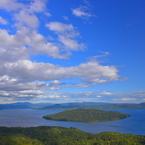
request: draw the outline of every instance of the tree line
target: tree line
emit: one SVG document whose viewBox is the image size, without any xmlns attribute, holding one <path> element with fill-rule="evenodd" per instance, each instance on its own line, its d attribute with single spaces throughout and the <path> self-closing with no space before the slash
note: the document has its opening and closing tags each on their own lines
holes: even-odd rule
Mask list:
<svg viewBox="0 0 145 145">
<path fill-rule="evenodd" d="M 105 132 L 97 134 L 95 134 L 84 132 L 75 128 L 54 127 L 43 126 L 39 127 L 32 127 L 28 128 L 16 127 L 7 128 L 9 127 L 0 127 L 0 145 L 144 145 L 145 143 L 145 136 L 129 134 L 122 134 L 114 132 Z"/>
</svg>

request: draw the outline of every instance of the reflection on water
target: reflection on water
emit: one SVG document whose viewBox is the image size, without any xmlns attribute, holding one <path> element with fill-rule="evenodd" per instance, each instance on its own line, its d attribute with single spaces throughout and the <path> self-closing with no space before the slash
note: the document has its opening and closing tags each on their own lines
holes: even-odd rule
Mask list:
<svg viewBox="0 0 145 145">
<path fill-rule="evenodd" d="M 55 121 L 42 119 L 44 118 L 41 117 L 47 114 L 53 114 L 62 111 L 54 110 L 41 110 L 21 109 L 8 109 L 6 110 L 0 110 L 0 126 L 15 127 L 19 127 L 17 126 L 23 127 L 27 127 L 46 126 L 53 126 L 70 127 L 74 127 L 84 131 L 94 133 L 98 133 L 106 131 L 110 131 L 124 133 L 130 133 L 138 135 L 145 135 L 145 113 L 145 109 L 141 109 L 123 110 L 112 110 L 115 111 L 119 111 L 123 113 L 127 113 L 131 115 L 131 117 L 116 121 L 102 122 L 90 124 L 87 123 L 73 122 Z"/>
</svg>

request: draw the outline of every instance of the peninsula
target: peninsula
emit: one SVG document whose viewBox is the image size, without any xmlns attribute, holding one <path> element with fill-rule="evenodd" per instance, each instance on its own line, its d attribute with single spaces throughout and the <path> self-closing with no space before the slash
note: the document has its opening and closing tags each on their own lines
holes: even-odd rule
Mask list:
<svg viewBox="0 0 145 145">
<path fill-rule="evenodd" d="M 130 116 L 129 114 L 122 113 L 115 111 L 106 111 L 95 109 L 86 109 L 80 108 L 78 109 L 68 110 L 54 114 L 46 115 L 42 117 L 48 120 L 66 121 L 77 122 L 93 123 L 100 122 L 109 121 L 118 120 L 126 118 Z"/>
</svg>

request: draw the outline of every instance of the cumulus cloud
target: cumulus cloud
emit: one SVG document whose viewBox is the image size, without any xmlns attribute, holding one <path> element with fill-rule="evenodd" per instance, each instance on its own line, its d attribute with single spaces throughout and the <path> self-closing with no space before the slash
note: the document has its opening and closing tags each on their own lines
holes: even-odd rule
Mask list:
<svg viewBox="0 0 145 145">
<path fill-rule="evenodd" d="M 13 14 L 13 18 L 16 22 L 12 25 L 17 28 L 16 29 L 16 33 L 10 35 L 8 31 L 0 29 L 1 33 L 0 32 L 0 37 L 1 47 L 11 49 L 11 52 L 16 50 L 16 48 L 22 48 L 18 50 L 20 51 L 23 50 L 25 58 L 28 57 L 28 54 L 31 55 L 46 54 L 55 58 L 66 59 L 71 55 L 71 52 L 67 52 L 70 51 L 75 50 L 79 50 L 83 49 L 84 45 L 76 40 L 76 36 L 80 35 L 75 31 L 75 27 L 73 25 L 69 24 L 65 24 L 58 22 L 51 22 L 45 25 L 52 31 L 57 32 L 59 41 L 61 43 L 55 43 L 49 42 L 49 39 L 48 39 L 38 32 L 37 30 L 39 26 L 39 20 L 36 14 L 41 12 L 45 15 L 46 14 L 45 7 L 45 1 L 36 0 L 28 2 L 25 5 L 13 0 L 12 2 L 18 6 L 8 10 L 10 11 L 14 11 Z M 1 8 L 7 10 L 9 9 L 4 8 L 9 4 L 7 3 L 11 2 L 8 0 L 4 2 L 1 2 L 0 5 L 4 7 Z M 4 18 L 0 21 L 4 23 Z M 27 55 L 26 53 L 27 50 Z"/>
<path fill-rule="evenodd" d="M 55 31 L 62 32 L 66 31 L 70 31 L 74 30 L 74 27 L 70 24 L 64 24 L 60 22 L 51 22 L 47 24 L 46 23 L 46 28 L 47 26 L 50 30 Z"/>
<path fill-rule="evenodd" d="M 26 25 L 32 28 L 34 28 L 38 27 L 39 23 L 39 21 L 36 15 L 35 14 L 35 13 L 39 13 L 44 11 L 45 9 L 45 1 L 43 0 L 35 0 L 28 3 L 28 4 L 22 7 L 22 9 L 21 9 L 16 13 L 14 15 L 14 19 L 18 21 L 18 23 L 23 23 L 21 24 Z"/>
<path fill-rule="evenodd" d="M 47 27 L 52 31 L 56 32 L 57 35 L 58 33 L 58 40 L 63 44 L 63 48 L 64 47 L 68 50 L 74 51 L 83 50 L 85 47 L 86 46 L 82 43 L 77 43 L 79 42 L 75 39 L 78 37 L 79 37 L 79 33 L 77 32 L 75 27 L 71 24 L 66 24 L 59 22 L 51 22 L 47 24 L 46 23 L 46 27 Z"/>
<path fill-rule="evenodd" d="M 82 88 L 91 86 L 106 82 L 114 81 L 119 79 L 119 77 L 117 74 L 117 69 L 114 67 L 103 66 L 99 65 L 97 61 L 95 62 L 89 62 L 81 64 L 77 66 L 69 67 L 62 67 L 48 63 L 39 63 L 33 62 L 29 60 L 18 60 L 20 61 L 12 62 L 7 62 L 3 63 L 0 67 L 0 90 L 4 90 L 7 95 L 7 97 L 11 97 L 13 92 L 17 93 L 12 95 L 15 96 L 24 96 L 24 92 L 28 93 L 29 92 L 37 92 L 37 90 L 41 90 L 42 94 L 28 95 L 27 97 L 33 97 L 34 98 L 41 95 L 41 99 L 42 98 L 44 97 L 42 95 L 46 96 L 45 93 L 43 94 L 43 91 L 50 90 L 58 90 L 63 88 L 74 87 Z M 75 84 L 65 83 L 65 80 L 73 78 L 73 77 L 77 77 L 81 79 L 81 81 Z M 110 95 L 110 93 L 105 91 L 98 95 Z M 91 93 L 87 93 L 87 95 L 92 95 Z M 103 79 L 104 81 L 101 80 Z M 63 80 L 64 82 L 61 81 Z M 49 81 L 50 83 L 47 82 Z M 26 93 L 25 96 L 26 97 Z"/>
<path fill-rule="evenodd" d="M 40 34 L 36 31 L 34 30 L 32 31 L 28 28 L 23 26 L 18 29 L 15 35 L 11 35 L 5 30 L 0 29 L 0 42 L 2 50 L 0 50 L 1 51 L 3 51 L 0 53 L 4 53 L 4 51 L 13 52 L 11 54 L 15 53 L 14 58 L 16 55 L 20 56 L 21 60 L 23 58 L 26 58 L 30 53 L 35 55 L 38 54 L 46 54 L 55 58 L 68 58 L 69 54 L 70 53 L 59 54 L 61 53 L 59 47 L 56 45 L 47 41 L 47 40 L 44 36 Z M 23 57 L 21 57 L 20 53 L 23 53 Z M 27 49 L 26 47 L 27 45 Z M 11 58 L 10 56 L 9 58 Z"/>
<path fill-rule="evenodd" d="M 30 26 L 28 27 L 34 28 L 38 27 L 38 18 L 33 14 L 29 14 L 29 13 L 22 10 L 20 12 L 15 14 L 15 16 L 14 16 L 16 20 L 24 24 L 25 25 Z"/>
<path fill-rule="evenodd" d="M 75 40 L 69 38 L 69 37 L 61 35 L 59 35 L 59 41 L 63 43 L 68 49 L 69 47 L 69 50 L 75 50 L 73 51 L 81 50 L 82 49 L 83 51 L 84 45 L 85 44 L 77 44 L 79 43 Z"/>
<path fill-rule="evenodd" d="M 5 19 L 0 16 L 0 24 L 6 25 L 8 23 Z"/>
<path fill-rule="evenodd" d="M 33 81 L 37 80 L 42 81 L 58 80 L 63 79 L 68 79 L 73 77 L 77 77 L 82 79 L 83 82 L 92 83 L 100 83 L 114 81 L 119 79 L 119 75 L 117 73 L 118 71 L 116 67 L 112 66 L 104 66 L 100 65 L 97 61 L 93 62 L 89 62 L 81 64 L 77 66 L 69 67 L 62 67 L 48 63 L 39 63 L 33 62 L 29 60 L 20 60 L 16 62 L 7 62 L 0 66 L 1 74 L 1 75 L 5 75 L 6 74 L 9 76 L 16 78 L 20 80 L 27 81 Z"/>
<path fill-rule="evenodd" d="M 48 90 L 53 91 L 58 90 L 63 88 L 74 87 L 82 88 L 85 87 L 93 86 L 104 83 L 119 80 L 120 78 L 117 67 L 113 66 L 106 66 L 101 64 L 97 61 L 93 60 L 74 66 L 62 67 L 51 63 L 39 62 L 35 62 L 31 60 L 31 57 L 36 55 L 43 54 L 47 55 L 47 57 L 51 57 L 59 59 L 68 59 L 72 51 L 84 50 L 85 46 L 84 44 L 79 42 L 77 39 L 81 37 L 76 27 L 71 24 L 69 24 L 58 22 L 50 22 L 45 25 L 48 29 L 48 36 L 50 36 L 49 31 L 53 31 L 56 36 L 57 34 L 57 39 L 50 39 L 46 36 L 42 35 L 39 31 L 39 25 L 41 21 L 41 17 L 38 17 L 38 13 L 46 15 L 46 13 L 50 14 L 46 9 L 46 0 L 33 0 L 22 3 L 16 0 L 0 0 L 0 8 L 12 13 L 11 14 L 12 18 L 11 20 L 12 22 L 10 30 L 0 29 L 0 92 L 1 99 L 4 98 L 3 101 L 9 100 L 12 101 L 19 101 L 20 99 L 24 100 L 28 100 L 28 98 L 34 100 L 48 98 L 58 98 L 68 98 L 68 94 L 51 94 L 47 92 Z M 90 17 L 92 15 L 87 12 L 85 7 L 77 9 L 77 10 L 83 13 L 76 13 L 80 16 L 86 16 Z M 79 81 L 75 83 L 65 83 L 69 80 L 77 77 Z M 0 24 L 7 24 L 7 21 L 2 17 L 0 17 Z M 108 92 L 104 92 L 97 95 L 109 95 Z M 93 94 L 87 93 L 90 97 Z"/>
<path fill-rule="evenodd" d="M 17 0 L 1 0 L 0 3 L 0 8 L 3 9 L 7 10 L 8 11 L 12 11 L 17 10 L 21 8 L 24 8 L 24 4 L 17 2 Z"/>
<path fill-rule="evenodd" d="M 29 0 L 25 3 L 27 4 L 24 4 L 17 1 L 19 0 L 1 0 L 0 3 L 0 8 L 3 9 L 7 10 L 8 11 L 17 11 L 21 9 L 23 9 L 29 12 L 30 13 L 36 12 L 40 12 L 44 11 L 45 5 L 45 0 L 33 0 L 31 1 Z"/>
<path fill-rule="evenodd" d="M 31 1 L 31 4 L 30 2 L 28 9 L 26 10 L 30 12 L 28 13 L 32 13 L 37 12 L 37 13 L 42 12 L 45 10 L 45 0 L 34 0 L 36 1 Z"/>
</svg>

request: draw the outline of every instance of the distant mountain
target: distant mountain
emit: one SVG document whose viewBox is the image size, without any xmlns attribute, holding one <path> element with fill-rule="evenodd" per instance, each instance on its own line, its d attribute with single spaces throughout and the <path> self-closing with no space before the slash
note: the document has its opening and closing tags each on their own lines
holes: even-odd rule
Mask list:
<svg viewBox="0 0 145 145">
<path fill-rule="evenodd" d="M 35 109 L 43 107 L 47 105 L 51 105 L 47 103 L 39 103 L 35 104 L 27 102 L 16 102 L 18 103 L 4 104 L 0 104 L 0 110 L 7 109 Z"/>
<path fill-rule="evenodd" d="M 5 109 L 32 109 L 49 110 L 66 110 L 71 109 L 84 108 L 88 109 L 86 108 L 99 109 L 141 109 L 145 108 L 145 102 L 143 102 L 139 104 L 135 104 L 127 103 L 129 104 L 123 103 L 111 103 L 95 102 L 85 102 L 65 103 L 58 104 L 46 103 L 35 103 L 35 104 L 27 102 L 16 102 L 18 103 L 6 104 L 0 104 L 0 110 Z"/>
<path fill-rule="evenodd" d="M 46 106 L 40 109 L 47 109 L 45 110 L 50 109 L 63 109 L 61 110 L 69 109 L 82 108 L 88 107 L 82 104 L 72 103 L 69 104 L 55 104 L 50 106 Z"/>
<path fill-rule="evenodd" d="M 19 102 L 10 104 L 11 105 L 32 105 L 32 103 L 26 102 Z"/>
<path fill-rule="evenodd" d="M 109 104 L 111 103 L 98 102 L 82 102 L 81 104 L 89 106 L 97 106 Z"/>
<path fill-rule="evenodd" d="M 140 103 L 140 105 L 145 105 L 145 102 L 141 102 L 143 103 Z"/>
<path fill-rule="evenodd" d="M 24 103 L 25 104 L 14 103 L 12 104 L 0 104 L 0 109 L 32 109 L 32 106 L 31 108 L 30 103 L 29 105 Z"/>
<path fill-rule="evenodd" d="M 94 102 L 83 102 L 81 103 L 71 103 L 55 104 L 47 106 L 40 108 L 39 109 L 49 110 L 52 109 L 50 110 L 54 109 L 59 110 L 57 109 L 65 110 L 70 109 L 85 108 L 100 109 L 140 109 L 145 108 L 145 104 L 144 103 L 138 104 L 134 104 L 118 103 L 110 103 Z"/>
<path fill-rule="evenodd" d="M 123 103 L 111 103 L 113 104 L 109 103 L 111 104 L 106 104 L 98 106 L 92 106 L 93 108 L 102 109 L 141 109 L 145 108 L 145 104 L 144 106 L 141 104 L 131 104 L 127 103 L 129 104 Z"/>
</svg>

